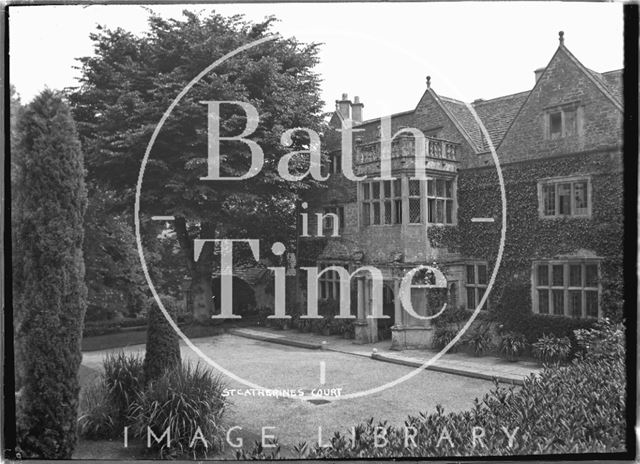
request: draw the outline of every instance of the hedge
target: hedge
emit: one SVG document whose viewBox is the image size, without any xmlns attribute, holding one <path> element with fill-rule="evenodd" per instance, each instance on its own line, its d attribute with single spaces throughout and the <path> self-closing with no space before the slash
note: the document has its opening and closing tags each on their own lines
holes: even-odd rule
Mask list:
<svg viewBox="0 0 640 464">
<path fill-rule="evenodd" d="M 355 426 L 352 433 L 335 432 L 326 447 L 305 443 L 296 446 L 294 451 L 300 458 L 331 459 L 418 457 L 487 456 L 625 452 L 626 448 L 625 352 L 623 331 L 605 321 L 594 329 L 577 331 L 575 337 L 582 351 L 570 365 L 563 367 L 547 367 L 538 375 L 530 376 L 521 388 L 506 388 L 496 383 L 496 387 L 481 400 L 476 400 L 473 408 L 466 411 L 446 414 L 441 405 L 433 412 L 408 417 L 403 426 L 390 425 L 385 422 L 374 423 L 373 419 Z M 272 459 L 279 456 L 280 449 L 255 448 L 238 452 L 237 458 Z M 413 440 L 406 440 L 407 435 L 412 435 Z"/>
<path fill-rule="evenodd" d="M 83 218 L 87 203 L 84 179 L 83 156 L 75 127 L 68 108 L 60 95 L 50 90 L 44 90 L 26 107 L 18 123 L 19 142 L 14 153 L 18 168 L 14 206 L 20 210 L 16 217 L 14 276 L 14 308 L 18 324 L 16 328 L 17 347 L 16 364 L 20 366 L 22 387 L 18 395 L 16 428 L 18 448 L 21 458 L 69 459 L 75 447 L 77 438 L 75 430 L 79 390 L 77 375 L 81 360 L 80 343 L 87 293 L 84 281 L 83 238 Z"/>
</svg>

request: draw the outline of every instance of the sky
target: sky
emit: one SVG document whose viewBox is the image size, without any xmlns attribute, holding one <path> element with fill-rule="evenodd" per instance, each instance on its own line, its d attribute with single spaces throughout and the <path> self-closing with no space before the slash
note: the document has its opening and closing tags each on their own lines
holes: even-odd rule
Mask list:
<svg viewBox="0 0 640 464">
<path fill-rule="evenodd" d="M 316 70 L 323 77 L 322 94 L 328 111 L 334 109 L 336 100 L 345 92 L 351 97 L 358 95 L 364 104 L 365 119 L 415 108 L 426 87 L 426 76 L 431 75 L 431 86 L 438 94 L 470 102 L 479 98 L 487 99 L 531 89 L 534 82 L 534 70 L 547 65 L 558 46 L 558 31 L 563 30 L 567 48 L 587 67 L 599 72 L 623 68 L 623 32 L 622 5 L 618 3 L 502 2 L 445 2 L 441 3 L 279 3 L 196 5 L 116 5 L 14 6 L 9 9 L 10 79 L 25 103 L 46 87 L 57 89 L 77 85 L 76 58 L 93 54 L 93 46 L 89 36 L 98 24 L 111 28 L 120 27 L 140 35 L 146 31 L 149 8 L 164 17 L 180 18 L 182 9 L 207 12 L 214 10 L 225 15 L 244 14 L 248 19 L 258 21 L 272 14 L 279 19 L 274 28 L 284 36 L 294 36 L 303 42 L 321 42 L 320 63 Z"/>
</svg>

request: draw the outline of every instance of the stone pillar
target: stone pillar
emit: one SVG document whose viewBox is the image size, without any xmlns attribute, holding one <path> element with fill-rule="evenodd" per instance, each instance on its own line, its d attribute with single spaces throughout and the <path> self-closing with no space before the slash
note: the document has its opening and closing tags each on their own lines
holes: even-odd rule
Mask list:
<svg viewBox="0 0 640 464">
<path fill-rule="evenodd" d="M 400 327 L 403 325 L 402 322 L 403 311 L 400 296 L 400 280 L 395 279 L 394 282 L 394 327 Z"/>
<path fill-rule="evenodd" d="M 362 344 L 368 343 L 368 333 L 365 302 L 365 282 L 363 277 L 356 277 L 357 287 L 357 318 L 354 322 L 355 336 L 355 343 Z"/>
<path fill-rule="evenodd" d="M 365 279 L 365 301 L 366 313 L 368 316 L 373 314 L 372 289 L 372 279 Z M 366 320 L 368 328 L 368 343 L 374 343 L 378 341 L 378 320 L 374 318 L 367 318 Z"/>
<path fill-rule="evenodd" d="M 363 288 L 364 286 L 364 279 L 361 277 L 357 277 L 357 315 L 357 319 L 365 319 L 364 294 Z"/>
</svg>

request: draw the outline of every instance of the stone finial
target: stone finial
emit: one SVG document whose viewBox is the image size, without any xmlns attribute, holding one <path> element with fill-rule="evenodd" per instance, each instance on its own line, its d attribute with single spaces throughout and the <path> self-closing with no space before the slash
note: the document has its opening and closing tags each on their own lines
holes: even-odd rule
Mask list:
<svg viewBox="0 0 640 464">
<path fill-rule="evenodd" d="M 427 75 L 429 76 L 426 76 L 426 80 L 427 88 L 430 89 L 431 81 L 431 76 Z"/>
<path fill-rule="evenodd" d="M 559 34 L 559 42 L 562 46 L 564 43 L 564 31 L 559 31 L 558 36 Z"/>
</svg>

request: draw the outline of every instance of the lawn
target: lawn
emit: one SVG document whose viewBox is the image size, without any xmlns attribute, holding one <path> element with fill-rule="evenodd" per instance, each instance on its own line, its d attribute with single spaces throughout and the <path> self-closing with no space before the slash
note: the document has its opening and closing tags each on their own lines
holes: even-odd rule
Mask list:
<svg viewBox="0 0 640 464">
<path fill-rule="evenodd" d="M 227 426 L 242 426 L 241 436 L 245 437 L 245 444 L 259 438 L 263 427 L 275 427 L 266 432 L 275 435 L 287 448 L 302 441 L 318 441 L 318 427 L 323 429 L 325 438 L 328 431 L 347 430 L 353 425 L 373 417 L 377 420 L 387 419 L 391 424 L 402 425 L 408 414 L 416 415 L 421 411 L 432 411 L 438 403 L 443 405 L 446 411 L 456 411 L 471 408 L 474 398 L 483 396 L 492 386 L 492 382 L 431 371 L 423 371 L 411 379 L 392 388 L 364 397 L 317 405 L 291 398 L 233 396 L 227 419 Z M 374 387 L 395 379 L 412 370 L 408 367 L 380 362 L 364 357 L 322 350 L 309 350 L 242 338 L 230 335 L 194 339 L 195 344 L 216 362 L 240 376 L 263 387 L 283 389 L 288 388 L 310 390 L 316 388 L 342 388 L 343 395 Z M 105 351 L 84 353 L 83 366 L 99 370 Z M 195 362 L 202 361 L 188 347 L 182 346 L 183 359 Z M 233 379 L 224 377 L 229 388 L 248 388 Z M 325 363 L 325 384 L 320 383 L 320 362 Z M 127 351 L 144 353 L 144 345 L 127 347 Z"/>
</svg>

